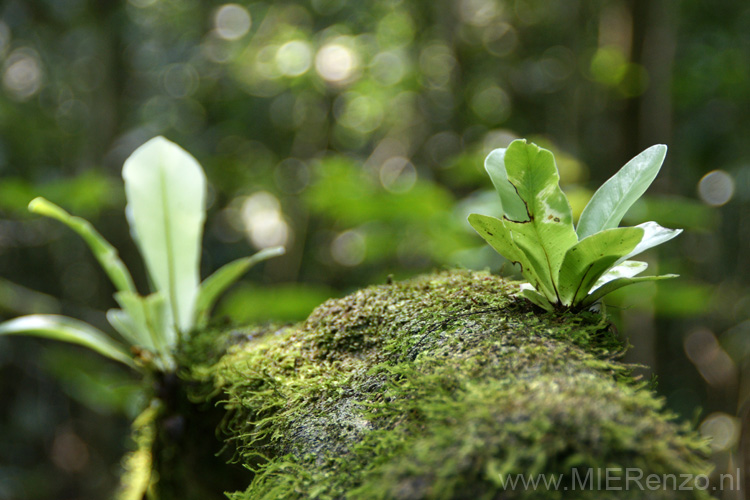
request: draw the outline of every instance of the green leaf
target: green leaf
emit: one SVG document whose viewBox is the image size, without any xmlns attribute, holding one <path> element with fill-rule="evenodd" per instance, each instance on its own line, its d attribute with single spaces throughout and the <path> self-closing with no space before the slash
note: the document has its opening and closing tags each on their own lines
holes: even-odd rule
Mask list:
<svg viewBox="0 0 750 500">
<path fill-rule="evenodd" d="M 131 276 L 127 268 L 119 257 L 117 250 L 98 233 L 91 223 L 82 218 L 71 215 L 62 208 L 43 198 L 37 197 L 29 203 L 28 208 L 31 212 L 53 218 L 63 223 L 80 235 L 90 248 L 93 254 L 107 274 L 114 285 L 118 290 L 135 292 L 135 287 Z"/>
<path fill-rule="evenodd" d="M 654 281 L 675 278 L 679 276 L 675 274 L 669 274 L 665 275 L 627 278 L 621 278 L 613 280 L 605 284 L 586 297 L 581 303 L 581 307 L 587 307 L 593 304 L 599 300 L 604 296 L 622 287 L 641 282 Z"/>
<path fill-rule="evenodd" d="M 623 258 L 622 261 L 639 254 L 649 249 L 672 239 L 682 233 L 682 229 L 673 229 L 665 228 L 654 222 L 647 222 L 636 226 L 634 226 L 644 230 L 643 238 L 633 251 Z"/>
<path fill-rule="evenodd" d="M 522 140 L 515 140 L 507 149 L 504 158 L 508 179 L 525 203 L 528 217 L 528 222 L 505 221 L 505 225 L 510 231 L 513 241 L 524 254 L 535 273 L 539 276 L 540 284 L 552 284 L 536 289 L 542 292 L 552 303 L 560 301 L 557 285 L 557 276 L 566 251 L 578 241 L 572 222 L 572 215 L 569 203 L 559 186 L 559 175 L 552 153 L 535 145 Z"/>
<path fill-rule="evenodd" d="M 111 326 L 127 341 L 132 345 L 146 348 L 153 351 L 154 347 L 150 341 L 150 339 L 144 338 L 141 331 L 134 320 L 128 313 L 121 309 L 111 309 L 106 312 L 106 317 Z"/>
<path fill-rule="evenodd" d="M 656 145 L 647 149 L 632 159 L 598 189 L 583 211 L 579 221 L 577 230 L 578 236 L 581 240 L 593 234 L 603 230 L 617 227 L 627 211 L 643 194 L 651 184 L 658 173 L 665 158 L 667 150 L 666 145 Z"/>
<path fill-rule="evenodd" d="M 238 259 L 223 266 L 203 281 L 201 285 L 195 308 L 195 324 L 202 327 L 207 322 L 208 316 L 216 301 L 223 292 L 249 270 L 254 265 L 264 260 L 277 256 L 282 255 L 285 251 L 284 247 L 275 247 L 262 250 L 251 256 Z"/>
<path fill-rule="evenodd" d="M 554 307 L 546 297 L 535 290 L 530 288 L 523 288 L 522 286 L 521 295 L 536 305 L 548 311 L 553 311 Z"/>
<path fill-rule="evenodd" d="M 610 269 L 599 278 L 590 291 L 592 292 L 603 285 L 615 279 L 622 278 L 629 278 L 637 275 L 649 268 L 646 262 L 627 260 L 616 265 Z"/>
<path fill-rule="evenodd" d="M 621 258 L 631 252 L 642 239 L 644 232 L 642 228 L 614 228 L 599 232 L 580 241 L 568 250 L 559 271 L 559 292 L 562 305 L 571 306 L 583 300 L 599 278 Z"/>
<path fill-rule="evenodd" d="M 468 219 L 473 228 L 499 253 L 511 262 L 520 266 L 522 275 L 538 290 L 542 290 L 546 294 L 555 302 L 556 297 L 551 279 L 544 267 L 529 260 L 525 252 L 515 244 L 508 225 L 509 221 L 479 214 L 471 214 Z M 537 267 L 543 267 L 539 272 Z"/>
<path fill-rule="evenodd" d="M 133 236 L 145 261 L 151 279 L 158 291 L 162 292 L 167 299 L 173 321 L 181 332 L 188 332 L 193 326 L 194 308 L 199 288 L 199 265 L 202 232 L 205 215 L 204 205 L 206 186 L 205 176 L 199 164 L 191 155 L 175 144 L 162 137 L 156 137 L 140 147 L 127 159 L 123 168 L 123 175 L 128 203 L 126 212 Z"/>
<path fill-rule="evenodd" d="M 504 160 L 506 152 L 506 148 L 493 150 L 487 157 L 485 161 L 485 168 L 491 179 L 498 195 L 500 199 L 502 212 L 509 220 L 520 221 L 526 221 L 529 219 L 525 204 L 516 191 L 515 187 L 509 182 Z"/>
<path fill-rule="evenodd" d="M 557 228 L 561 228 L 568 232 L 573 232 L 571 208 L 565 195 L 559 187 L 559 175 L 553 154 L 549 151 L 524 140 L 517 140 L 512 142 L 506 151 L 504 161 L 509 182 L 514 186 L 518 194 L 525 204 L 528 218 L 531 222 L 541 223 Z"/>
<path fill-rule="evenodd" d="M 170 321 L 171 316 L 165 298 L 161 292 L 157 292 L 145 297 L 128 292 L 120 292 L 114 295 L 122 310 L 109 310 L 106 317 L 112 326 L 134 345 L 142 347 L 152 352 L 156 358 L 155 362 L 161 369 L 166 370 L 173 368 L 174 364 L 172 352 L 176 345 L 177 335 Z"/>
<path fill-rule="evenodd" d="M 526 266 L 524 260 L 524 255 L 518 248 L 513 241 L 509 230 L 506 226 L 504 221 L 493 217 L 480 214 L 470 214 L 468 218 L 468 222 L 486 242 L 501 255 L 510 261 L 521 266 L 521 271 L 524 272 Z"/>
<path fill-rule="evenodd" d="M 28 315 L 0 323 L 0 335 L 29 335 L 68 342 L 85 346 L 105 356 L 135 368 L 135 363 L 124 346 L 99 330 L 83 322 L 60 315 Z"/>
</svg>

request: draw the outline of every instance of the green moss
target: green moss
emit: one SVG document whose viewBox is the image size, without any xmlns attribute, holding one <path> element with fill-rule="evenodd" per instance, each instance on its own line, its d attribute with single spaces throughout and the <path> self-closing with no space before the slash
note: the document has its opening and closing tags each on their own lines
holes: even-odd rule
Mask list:
<svg viewBox="0 0 750 500">
<path fill-rule="evenodd" d="M 563 498 L 563 490 L 506 491 L 500 481 L 510 474 L 558 474 L 570 485 L 572 467 L 585 474 L 587 468 L 641 468 L 645 474 L 697 474 L 707 472 L 702 441 L 686 427 L 679 426 L 648 388 L 632 379 L 626 366 L 614 361 L 624 349 L 601 316 L 541 314 L 513 296 L 517 285 L 483 273 L 453 272 L 426 276 L 402 283 L 370 287 L 342 299 L 325 302 L 303 324 L 239 330 L 225 337 L 232 346 L 216 365 L 197 367 L 191 376 L 212 386 L 203 396 L 220 394 L 229 415 L 223 428 L 236 448 L 235 459 L 256 472 L 247 490 L 230 494 L 231 499 L 337 499 Z M 701 497 L 696 491 L 654 491 L 649 498 Z M 577 497 L 626 498 L 622 491 L 588 491 Z"/>
</svg>

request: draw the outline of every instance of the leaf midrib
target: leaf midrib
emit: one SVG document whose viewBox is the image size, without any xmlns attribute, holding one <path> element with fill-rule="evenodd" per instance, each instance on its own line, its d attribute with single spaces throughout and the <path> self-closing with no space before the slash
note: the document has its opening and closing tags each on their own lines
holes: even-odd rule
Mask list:
<svg viewBox="0 0 750 500">
<path fill-rule="evenodd" d="M 539 230 L 537 223 L 538 200 L 535 195 L 532 200 L 535 213 L 532 215 L 529 211 L 529 204 L 519 193 L 519 197 L 524 201 L 529 218 L 529 222 L 531 223 L 545 257 L 548 267 L 551 284 L 558 302 L 558 303 L 562 303 L 556 281 L 555 277 L 555 273 L 552 268 L 552 264 L 545 243 L 546 243 Z M 524 152 L 527 157 L 527 164 L 534 166 L 534 163 L 530 155 L 529 148 L 524 148 Z M 532 168 L 528 169 L 529 174 L 528 178 L 530 179 L 534 173 Z M 511 183 L 518 194 L 518 188 L 511 181 Z M 536 187 L 535 182 L 531 181 L 531 186 L 532 188 Z M 539 192 L 532 189 L 530 189 L 526 191 Z M 535 157 L 540 153 L 536 153 Z"/>
<path fill-rule="evenodd" d="M 162 211 L 162 220 L 164 231 L 167 263 L 168 285 L 168 294 L 173 315 L 173 320 L 177 332 L 180 332 L 179 323 L 179 308 L 176 293 L 176 277 L 174 257 L 172 245 L 172 232 L 168 214 L 168 190 L 166 186 L 166 179 L 165 168 L 162 166 L 159 171 Z"/>
</svg>

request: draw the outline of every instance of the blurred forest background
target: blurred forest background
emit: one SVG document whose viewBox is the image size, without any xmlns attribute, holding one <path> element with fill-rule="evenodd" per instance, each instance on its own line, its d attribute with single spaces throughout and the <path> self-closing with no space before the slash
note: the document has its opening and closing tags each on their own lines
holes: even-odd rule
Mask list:
<svg viewBox="0 0 750 500">
<path fill-rule="evenodd" d="M 28 312 L 61 312 L 107 328 L 102 311 L 114 306 L 111 286 L 79 238 L 59 223 L 28 215 L 26 205 L 36 194 L 44 196 L 92 222 L 118 248 L 144 291 L 145 275 L 123 215 L 122 160 L 147 139 L 161 133 L 190 151 L 203 164 L 211 184 L 202 268 L 205 275 L 230 260 L 267 246 L 285 244 L 288 254 L 261 265 L 227 294 L 216 313 L 239 321 L 302 320 L 319 302 L 365 286 L 439 269 L 460 267 L 512 274 L 512 269 L 469 228 L 465 217 L 472 211 L 495 215 L 495 194 L 482 165 L 487 152 L 524 136 L 556 152 L 564 186 L 578 214 L 593 191 L 629 159 L 653 143 L 669 144 L 667 163 L 645 200 L 633 208 L 625 223 L 652 221 L 686 230 L 682 236 L 646 256 L 652 271 L 680 273 L 681 279 L 626 288 L 607 300 L 620 331 L 634 346 L 626 359 L 650 366 L 670 409 L 711 438 L 718 473 L 735 469 L 741 410 L 750 397 L 750 5 L 747 1 L 589 0 L 325 0 L 220 2 L 191 0 L 0 0 L 0 6 L 0 309 L 5 319 Z M 0 499 L 105 499 L 116 483 L 129 422 L 140 402 L 131 374 L 83 349 L 27 337 L 0 340 Z"/>
</svg>

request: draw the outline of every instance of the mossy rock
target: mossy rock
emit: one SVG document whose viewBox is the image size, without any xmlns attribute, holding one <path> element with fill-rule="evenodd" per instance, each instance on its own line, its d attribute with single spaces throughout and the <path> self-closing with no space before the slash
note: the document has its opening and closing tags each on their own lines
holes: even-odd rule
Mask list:
<svg viewBox="0 0 750 500">
<path fill-rule="evenodd" d="M 517 284 L 484 273 L 450 272 L 420 277 L 406 282 L 369 287 L 344 298 L 325 302 L 302 325 L 239 329 L 226 332 L 222 338 L 231 346 L 217 363 L 198 363 L 206 345 L 217 346 L 212 332 L 200 337 L 186 358 L 194 367 L 187 379 L 203 382 L 203 391 L 193 390 L 193 399 L 219 398 L 228 413 L 223 428 L 236 451 L 234 459 L 252 470 L 247 490 L 227 494 L 234 500 L 353 499 L 644 498 L 707 498 L 703 491 L 641 491 L 630 481 L 630 490 L 598 491 L 595 474 L 610 474 L 612 487 L 625 487 L 613 477 L 630 468 L 643 472 L 642 486 L 649 474 L 706 474 L 705 443 L 686 425 L 679 425 L 647 384 L 634 380 L 628 367 L 616 361 L 624 348 L 602 316 L 590 312 L 576 315 L 542 313 L 516 297 Z M 504 481 L 516 474 L 562 478 L 560 488 L 510 489 Z M 594 475 L 584 484 L 589 467 Z"/>
</svg>

